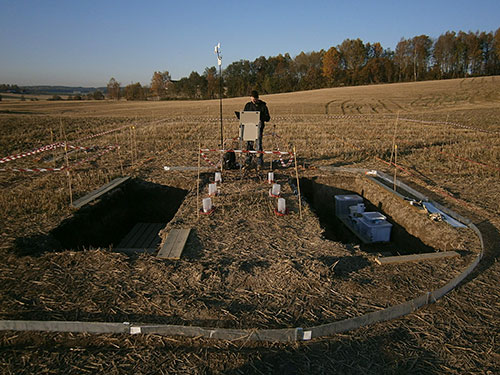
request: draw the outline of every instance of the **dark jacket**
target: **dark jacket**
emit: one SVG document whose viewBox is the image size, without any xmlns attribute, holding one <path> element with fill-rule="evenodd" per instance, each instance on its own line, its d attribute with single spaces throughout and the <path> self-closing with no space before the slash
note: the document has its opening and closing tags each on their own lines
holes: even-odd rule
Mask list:
<svg viewBox="0 0 500 375">
<path fill-rule="evenodd" d="M 263 126 L 265 122 L 266 122 L 270 121 L 270 117 L 269 112 L 267 106 L 265 102 L 261 100 L 258 100 L 255 104 L 251 101 L 246 104 L 244 108 L 244 111 L 259 111 L 260 113 L 260 120 Z"/>
</svg>

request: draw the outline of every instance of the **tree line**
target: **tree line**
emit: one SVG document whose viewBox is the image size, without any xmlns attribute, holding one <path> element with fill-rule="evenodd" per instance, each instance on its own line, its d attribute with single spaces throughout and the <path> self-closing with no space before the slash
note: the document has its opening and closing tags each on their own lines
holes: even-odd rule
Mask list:
<svg viewBox="0 0 500 375">
<path fill-rule="evenodd" d="M 434 39 L 426 35 L 420 35 L 408 39 L 402 38 L 397 45 L 395 51 L 384 49 L 380 43 L 365 43 L 360 39 L 347 39 L 337 46 L 333 46 L 326 50 L 303 52 L 292 58 L 289 53 L 268 57 L 261 56 L 253 61 L 242 60 L 231 63 L 222 72 L 222 78 L 214 66 L 205 68 L 202 74 L 194 71 L 187 77 L 174 81 L 168 71 L 154 72 L 149 85 L 142 86 L 139 82 L 129 84 L 124 87 L 114 77 L 109 80 L 105 92 L 108 98 L 134 100 L 207 99 L 218 98 L 221 79 L 225 97 L 247 96 L 251 90 L 255 89 L 264 94 L 298 91 L 331 87 L 457 78 L 500 74 L 500 28 L 493 32 L 460 32 L 448 31 Z M 2 85 L 0 91 L 20 91 L 17 85 Z M 87 99 L 103 99 L 102 92 L 95 95 L 87 95 Z"/>
<path fill-rule="evenodd" d="M 19 94 L 24 93 L 24 90 L 20 88 L 17 84 L 0 84 L 0 92 L 13 93 Z"/>
<path fill-rule="evenodd" d="M 297 91 L 330 87 L 457 78 L 500 74 L 500 28 L 493 32 L 460 32 L 448 31 L 435 40 L 424 34 L 407 39 L 402 38 L 394 51 L 384 49 L 380 43 L 365 43 L 359 39 L 347 39 L 337 46 L 333 46 L 326 50 L 302 52 L 293 58 L 288 54 L 269 57 L 260 56 L 253 61 L 241 60 L 230 64 L 222 71 L 222 79 L 225 97 L 247 96 L 253 88 L 265 94 Z M 123 97 L 129 100 L 158 99 L 213 99 L 218 97 L 220 80 L 217 70 L 214 66 L 206 69 L 201 75 L 193 71 L 189 76 L 173 82 L 168 72 L 154 72 L 150 86 L 143 86 L 139 83 L 134 83 L 122 89 L 113 77 L 108 84 L 107 96 L 116 99 Z"/>
</svg>

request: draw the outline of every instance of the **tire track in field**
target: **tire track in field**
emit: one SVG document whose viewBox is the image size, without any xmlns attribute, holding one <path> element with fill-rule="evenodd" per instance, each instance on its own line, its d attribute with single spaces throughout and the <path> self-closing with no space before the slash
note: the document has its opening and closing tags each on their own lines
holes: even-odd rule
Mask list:
<svg viewBox="0 0 500 375">
<path fill-rule="evenodd" d="M 342 114 L 345 115 L 346 115 L 345 108 L 346 103 L 350 102 L 347 100 L 343 102 L 342 101 L 341 106 Z"/>
<path fill-rule="evenodd" d="M 398 108 L 401 110 L 406 112 L 406 109 L 398 103 L 397 102 L 393 100 L 388 100 Z"/>
<path fill-rule="evenodd" d="M 343 115 L 350 114 L 363 114 L 362 110 L 363 106 L 363 105 L 353 101 L 351 105 L 350 101 L 351 102 L 350 100 L 345 100 L 347 101 L 342 102 L 341 106 L 343 114 Z"/>
<path fill-rule="evenodd" d="M 325 105 L 325 114 L 328 115 L 329 113 L 329 106 L 337 100 L 332 100 L 328 102 Z"/>
<path fill-rule="evenodd" d="M 412 101 L 411 101 L 409 105 L 412 107 L 416 107 L 418 102 L 420 102 L 422 100 L 422 96 L 420 93 L 417 98 Z"/>
<path fill-rule="evenodd" d="M 376 104 L 369 103 L 368 105 L 369 105 L 372 111 L 373 112 L 377 114 L 379 113 L 379 112 L 376 107 Z"/>
<path fill-rule="evenodd" d="M 381 101 L 383 100 L 378 99 L 378 101 L 383 108 L 386 112 L 393 113 L 393 111 L 389 109 L 385 102 Z"/>
</svg>

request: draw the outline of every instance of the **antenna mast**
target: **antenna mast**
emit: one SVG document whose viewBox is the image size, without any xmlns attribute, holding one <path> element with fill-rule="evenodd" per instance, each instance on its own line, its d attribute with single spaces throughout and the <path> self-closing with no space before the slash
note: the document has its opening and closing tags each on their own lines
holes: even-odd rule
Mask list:
<svg viewBox="0 0 500 375">
<path fill-rule="evenodd" d="M 218 63 L 219 69 L 219 88 L 220 110 L 220 132 L 221 130 L 220 137 L 220 142 L 221 150 L 224 146 L 223 145 L 223 127 L 222 106 L 222 97 L 223 95 L 222 78 L 221 68 L 222 64 L 222 56 L 220 53 L 220 41 L 215 47 L 215 53 L 217 56 Z"/>
</svg>

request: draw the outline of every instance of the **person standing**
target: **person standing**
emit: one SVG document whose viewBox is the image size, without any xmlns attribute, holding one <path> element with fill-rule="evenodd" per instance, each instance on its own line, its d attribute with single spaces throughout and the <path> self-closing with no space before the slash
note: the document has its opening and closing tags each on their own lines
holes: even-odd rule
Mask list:
<svg viewBox="0 0 500 375">
<path fill-rule="evenodd" d="M 259 93 L 255 89 L 251 93 L 251 101 L 246 104 L 243 111 L 260 111 L 260 119 L 258 127 L 258 137 L 256 141 L 256 151 L 263 151 L 263 146 L 262 144 L 264 127 L 266 122 L 270 121 L 270 116 L 269 111 L 265 102 L 259 99 Z M 263 155 L 264 154 L 260 153 L 257 159 L 258 168 L 263 166 Z M 254 141 L 247 141 L 247 150 L 254 150 Z M 246 159 L 246 165 L 250 164 L 252 158 L 250 153 Z"/>
</svg>

